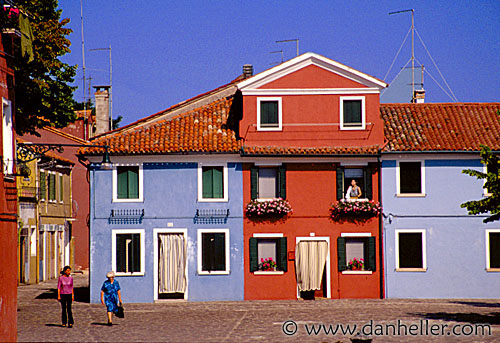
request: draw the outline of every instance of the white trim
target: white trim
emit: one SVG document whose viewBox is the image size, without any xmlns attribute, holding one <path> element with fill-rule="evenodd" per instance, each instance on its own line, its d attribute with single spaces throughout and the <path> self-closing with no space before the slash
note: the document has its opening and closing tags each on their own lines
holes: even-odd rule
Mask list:
<svg viewBox="0 0 500 343">
<path fill-rule="evenodd" d="M 294 89 L 250 89 L 242 90 L 242 95 L 257 96 L 265 96 L 288 95 L 328 95 L 369 94 L 380 94 L 380 89 L 375 87 L 373 88 L 316 88 Z"/>
<path fill-rule="evenodd" d="M 296 245 L 301 241 L 326 241 L 328 245 L 326 263 L 326 268 L 327 298 L 331 298 L 331 278 L 330 257 L 330 248 L 331 250 L 330 241 L 330 237 L 326 236 L 327 237 L 313 236 L 315 237 L 307 236 L 305 237 L 296 237 Z M 300 297 L 300 294 L 299 289 L 297 284 L 297 299 L 301 298 Z"/>
<path fill-rule="evenodd" d="M 422 271 L 427 271 L 426 250 L 426 229 L 395 229 L 395 261 L 396 271 L 416 271 L 414 270 Z M 422 245 L 422 268 L 400 268 L 399 263 L 399 233 L 421 233 Z"/>
<path fill-rule="evenodd" d="M 341 233 L 341 237 L 372 237 L 372 234 L 368 232 L 368 233 L 363 232 L 360 232 L 356 233 Z"/>
<path fill-rule="evenodd" d="M 371 271 L 359 270 L 345 270 L 347 271 L 342 271 L 342 274 L 345 275 L 370 275 L 374 272 Z"/>
<path fill-rule="evenodd" d="M 198 275 L 226 275 L 230 274 L 230 236 L 229 229 L 197 229 L 197 265 L 198 263 L 197 269 Z M 202 271 L 202 233 L 225 233 L 225 271 Z"/>
<path fill-rule="evenodd" d="M 1 154 L 3 159 L 2 164 L 3 165 L 2 172 L 6 175 L 13 174 L 14 170 L 15 153 L 14 132 L 13 120 L 12 103 L 10 100 L 2 97 L 1 111 L 2 129 L 2 150 Z"/>
<path fill-rule="evenodd" d="M 143 179 L 143 163 L 113 163 L 112 178 L 112 202 L 124 203 L 126 202 L 130 203 L 131 202 L 143 202 L 143 192 L 144 188 Z M 121 167 L 124 166 L 139 166 L 139 178 L 138 183 L 139 197 L 135 199 L 119 199 L 117 195 L 117 167 Z"/>
<path fill-rule="evenodd" d="M 257 103 L 257 131 L 282 131 L 282 98 L 280 97 L 259 97 L 256 99 Z M 261 124 L 261 102 L 263 102 L 264 101 L 277 101 L 278 103 L 278 126 L 276 127 L 262 127 Z"/>
<path fill-rule="evenodd" d="M 339 99 L 339 110 L 340 130 L 365 130 L 366 128 L 366 110 L 365 97 L 363 96 L 341 96 Z M 361 101 L 361 125 L 359 126 L 344 126 L 344 113 L 343 109 L 344 101 L 347 100 L 357 100 Z"/>
<path fill-rule="evenodd" d="M 400 161 L 400 159 L 396 160 L 396 196 L 399 197 L 422 197 L 426 196 L 425 179 L 425 160 L 421 159 L 405 159 Z M 421 164 L 421 193 L 401 193 L 400 190 L 400 162 L 420 162 Z"/>
<path fill-rule="evenodd" d="M 153 228 L 153 242 L 154 252 L 153 271 L 154 285 L 153 290 L 154 294 L 154 301 L 158 300 L 158 266 L 159 262 L 158 239 L 158 235 L 163 233 L 172 234 L 183 234 L 185 240 L 188 247 L 186 254 L 189 250 L 189 243 L 187 233 L 187 228 Z M 185 268 L 186 282 L 186 290 L 184 294 L 184 299 L 187 300 L 188 298 L 189 273 L 188 275 L 189 256 L 187 256 L 187 260 Z"/>
<path fill-rule="evenodd" d="M 282 166 L 283 162 L 280 162 L 273 160 L 269 161 L 258 161 L 253 164 L 257 167 L 278 167 Z"/>
<path fill-rule="evenodd" d="M 241 90 L 258 88 L 266 84 L 310 65 L 314 65 L 347 78 L 364 85 L 370 87 L 384 88 L 388 86 L 386 83 L 371 76 L 320 55 L 310 52 L 308 52 L 281 64 L 256 75 L 239 83 L 237 86 Z"/>
<path fill-rule="evenodd" d="M 111 260 L 112 270 L 115 271 L 115 276 L 144 276 L 145 272 L 145 229 L 112 229 L 112 239 Z M 116 234 L 140 234 L 141 254 L 141 261 L 140 272 L 129 273 L 117 272 L 116 269 Z"/>
<path fill-rule="evenodd" d="M 486 270 L 489 271 L 500 271 L 500 269 L 498 268 L 491 268 L 490 265 L 490 245 L 489 234 L 492 233 L 500 233 L 500 229 L 486 229 L 485 232 L 485 238 L 486 250 L 485 248 L 486 256 Z"/>
<path fill-rule="evenodd" d="M 209 163 L 211 162 L 203 163 L 199 162 L 197 167 L 198 171 L 198 202 L 228 202 L 228 170 L 227 163 Z M 203 177 L 202 168 L 204 167 L 223 167 L 223 198 L 203 198 Z"/>
<path fill-rule="evenodd" d="M 284 234 L 282 233 L 254 233 L 253 236 L 255 238 L 280 238 L 284 237 Z"/>
</svg>

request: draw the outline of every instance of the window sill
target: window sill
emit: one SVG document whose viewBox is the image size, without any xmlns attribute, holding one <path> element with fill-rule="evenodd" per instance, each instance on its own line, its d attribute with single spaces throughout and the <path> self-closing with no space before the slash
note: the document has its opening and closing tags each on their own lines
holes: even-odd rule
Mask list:
<svg viewBox="0 0 500 343">
<path fill-rule="evenodd" d="M 146 274 L 143 272 L 125 273 L 121 272 L 117 272 L 116 274 L 115 272 L 115 276 L 120 277 L 125 276 L 123 277 L 128 277 L 133 276 L 131 277 L 138 276 L 143 276 Z"/>
<path fill-rule="evenodd" d="M 114 198 L 112 202 L 115 203 L 142 203 L 143 201 L 144 200 L 139 198 L 135 199 L 122 199 Z"/>
<path fill-rule="evenodd" d="M 364 130 L 366 129 L 365 126 L 360 125 L 358 126 L 342 126 L 341 125 L 340 130 Z"/>
<path fill-rule="evenodd" d="M 228 202 L 228 199 L 226 198 L 212 198 L 208 199 L 206 198 L 202 198 L 200 199 L 199 197 L 198 202 Z"/>
<path fill-rule="evenodd" d="M 358 270 L 348 270 L 346 271 L 342 271 L 342 274 L 345 275 L 370 275 L 374 273 L 372 271 Z"/>
<path fill-rule="evenodd" d="M 344 201 L 349 202 L 366 202 L 371 201 L 367 198 L 345 198 Z"/>
<path fill-rule="evenodd" d="M 407 198 L 413 198 L 426 197 L 426 194 L 424 193 L 402 193 L 396 194 L 396 197 Z"/>
<path fill-rule="evenodd" d="M 500 272 L 500 268 L 487 268 L 486 271 L 489 272 Z"/>
<path fill-rule="evenodd" d="M 396 268 L 395 271 L 398 272 L 426 272 L 427 270 L 427 268 Z"/>
<path fill-rule="evenodd" d="M 256 271 L 252 273 L 255 275 L 283 275 L 284 273 L 284 271 Z"/>
<path fill-rule="evenodd" d="M 257 127 L 257 131 L 282 131 L 282 128 L 280 127 Z"/>
<path fill-rule="evenodd" d="M 198 271 L 198 275 L 228 275 L 231 273 L 228 271 L 210 271 L 212 272 L 206 271 Z"/>
</svg>

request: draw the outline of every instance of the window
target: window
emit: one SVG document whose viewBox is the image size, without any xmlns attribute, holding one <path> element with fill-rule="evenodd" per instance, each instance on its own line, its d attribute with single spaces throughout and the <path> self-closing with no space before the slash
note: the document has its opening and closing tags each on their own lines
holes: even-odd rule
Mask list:
<svg viewBox="0 0 500 343">
<path fill-rule="evenodd" d="M 2 143 L 3 151 L 2 149 L 3 161 L 3 172 L 5 175 L 9 174 L 13 174 L 14 162 L 14 146 L 13 133 L 12 112 L 11 101 L 10 101 L 2 97 L 2 137 L 3 141 Z"/>
<path fill-rule="evenodd" d="M 396 230 L 396 270 L 425 271 L 426 269 L 426 261 L 425 230 Z"/>
<path fill-rule="evenodd" d="M 198 166 L 198 202 L 228 202 L 228 174 L 227 165 L 223 164 L 217 165 L 207 165 L 200 163 Z"/>
<path fill-rule="evenodd" d="M 281 198 L 286 199 L 286 170 L 284 166 L 279 167 L 251 167 L 251 195 L 252 199 L 264 199 Z"/>
<path fill-rule="evenodd" d="M 47 182 L 46 174 L 44 171 L 40 171 L 39 188 L 40 199 L 41 201 L 45 201 L 47 198 L 47 185 L 46 180 Z"/>
<path fill-rule="evenodd" d="M 64 179 L 62 174 L 59 174 L 59 200 L 61 203 L 64 202 L 64 184 L 63 186 Z"/>
<path fill-rule="evenodd" d="M 364 236 L 364 234 L 351 236 L 343 234 L 342 236 L 337 239 L 338 269 L 340 271 L 350 270 L 349 263 L 355 259 L 359 260 L 363 259 L 364 263 L 363 268 L 364 271 L 376 271 L 376 241 L 375 237 L 368 236 Z"/>
<path fill-rule="evenodd" d="M 486 230 L 486 261 L 487 267 L 486 265 L 487 270 L 496 269 L 500 269 L 500 229 L 493 229 L 491 230 Z"/>
<path fill-rule="evenodd" d="M 113 202 L 138 202 L 143 201 L 143 170 L 142 165 L 128 165 L 126 166 L 117 166 L 113 171 Z"/>
<path fill-rule="evenodd" d="M 229 250 L 229 229 L 200 229 L 198 232 L 198 274 L 229 274 L 229 259 L 230 255 Z"/>
<path fill-rule="evenodd" d="M 352 180 L 356 180 L 356 185 L 360 188 L 362 193 L 360 199 L 372 199 L 372 192 L 373 194 L 372 185 L 373 169 L 369 166 L 364 167 L 341 167 L 337 168 L 336 173 L 337 195 L 337 200 L 344 199 L 350 186 L 351 186 Z"/>
<path fill-rule="evenodd" d="M 56 175 L 53 173 L 49 173 L 48 176 L 47 181 L 48 179 L 48 197 L 49 201 L 56 201 Z"/>
<path fill-rule="evenodd" d="M 250 272 L 256 272 L 261 271 L 261 259 L 266 259 L 271 258 L 277 263 L 276 271 L 287 272 L 287 238 L 282 236 L 282 234 L 255 234 L 249 241 L 250 268 Z M 275 237 L 278 235 L 282 237 Z"/>
<path fill-rule="evenodd" d="M 424 165 L 423 161 L 417 161 L 413 162 L 398 162 L 398 176 L 399 180 L 398 185 L 398 194 L 425 194 L 424 185 Z"/>
<path fill-rule="evenodd" d="M 112 268 L 116 271 L 117 275 L 140 275 L 144 274 L 145 259 L 144 242 L 144 230 L 112 230 Z"/>
<path fill-rule="evenodd" d="M 257 129 L 260 131 L 280 131 L 282 128 L 282 111 L 281 98 L 257 98 Z"/>
<path fill-rule="evenodd" d="M 361 129 L 365 129 L 365 97 L 340 97 L 340 125 L 341 129 L 346 130 Z"/>
</svg>

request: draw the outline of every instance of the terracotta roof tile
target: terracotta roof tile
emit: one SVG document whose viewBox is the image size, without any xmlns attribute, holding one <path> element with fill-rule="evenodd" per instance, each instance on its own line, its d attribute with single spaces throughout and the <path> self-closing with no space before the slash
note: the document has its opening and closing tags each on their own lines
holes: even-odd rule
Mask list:
<svg viewBox="0 0 500 343">
<path fill-rule="evenodd" d="M 382 104 L 380 108 L 381 115 L 384 122 L 384 135 L 388 142 L 384 151 L 480 151 L 480 144 L 487 145 L 494 150 L 500 150 L 500 117 L 497 113 L 500 109 L 500 103 L 429 103 L 427 104 Z"/>
<path fill-rule="evenodd" d="M 374 146 L 356 147 L 291 147 L 255 146 L 244 146 L 243 149 L 245 155 L 310 155 L 314 156 L 319 155 L 377 155 L 379 146 L 373 145 Z"/>
</svg>

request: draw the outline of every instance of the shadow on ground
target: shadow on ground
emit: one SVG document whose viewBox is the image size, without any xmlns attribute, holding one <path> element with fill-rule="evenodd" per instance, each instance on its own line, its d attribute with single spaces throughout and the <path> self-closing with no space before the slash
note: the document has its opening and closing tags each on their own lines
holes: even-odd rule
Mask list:
<svg viewBox="0 0 500 343">
<path fill-rule="evenodd" d="M 478 314 L 480 313 L 454 313 L 439 312 L 435 313 L 410 313 L 410 315 L 426 319 L 433 320 L 439 320 L 459 322 L 465 322 L 473 324 L 487 324 L 496 325 L 500 324 L 500 313 Z"/>
<path fill-rule="evenodd" d="M 476 301 L 455 301 L 452 303 L 477 307 L 498 308 L 500 308 L 500 303 L 479 302 Z"/>
<path fill-rule="evenodd" d="M 74 287 L 75 302 L 91 303 L 90 302 L 90 292 L 89 287 Z M 57 289 L 53 288 L 54 289 L 47 289 L 42 293 L 38 295 L 35 299 L 57 299 Z"/>
</svg>

